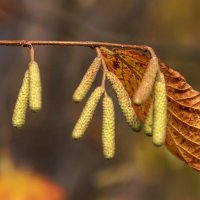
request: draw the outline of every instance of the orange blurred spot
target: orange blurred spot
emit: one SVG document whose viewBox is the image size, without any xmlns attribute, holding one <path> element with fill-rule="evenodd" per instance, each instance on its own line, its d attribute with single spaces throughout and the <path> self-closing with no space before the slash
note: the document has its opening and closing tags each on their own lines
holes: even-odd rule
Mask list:
<svg viewBox="0 0 200 200">
<path fill-rule="evenodd" d="M 26 172 L 20 171 L 15 171 L 15 172 L 7 174 L 2 175 L 0 179 L 0 199 L 5 200 L 62 200 L 66 199 L 64 191 L 58 186 L 56 185 L 46 178 L 42 176 L 39 176 L 33 173 Z"/>
</svg>

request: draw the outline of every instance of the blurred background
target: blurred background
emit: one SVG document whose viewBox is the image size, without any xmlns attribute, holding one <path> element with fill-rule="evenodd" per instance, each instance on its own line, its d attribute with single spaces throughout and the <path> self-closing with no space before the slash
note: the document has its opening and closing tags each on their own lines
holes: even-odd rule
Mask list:
<svg viewBox="0 0 200 200">
<path fill-rule="evenodd" d="M 29 61 L 29 53 L 27 48 L 0 46 L 0 146 L 2 152 L 9 149 L 16 167 L 29 169 L 45 176 L 65 190 L 68 200 L 152 200 L 179 200 L 200 200 L 200 174 L 187 166 L 169 153 L 165 147 L 157 148 L 153 146 L 150 138 L 141 133 L 133 133 L 125 122 L 120 110 L 116 107 L 116 131 L 117 147 L 115 159 L 109 161 L 105 160 L 102 155 L 101 136 L 101 120 L 102 112 L 100 104 L 84 137 L 79 141 L 73 141 L 71 134 L 73 127 L 77 120 L 85 103 L 75 104 L 71 97 L 87 68 L 94 58 L 95 54 L 90 48 L 80 47 L 36 46 L 35 51 L 36 60 L 40 66 L 43 89 L 43 110 L 36 114 L 28 112 L 26 126 L 18 131 L 11 126 L 12 113 L 23 76 Z M 162 61 L 171 66 L 185 76 L 187 80 L 196 90 L 200 91 L 200 82 L 199 78 L 200 70 L 200 44 L 200 26 L 199 22 L 200 14 L 200 1 L 190 0 L 175 1 L 170 0 L 57 0 L 0 0 L 0 40 L 13 40 L 17 39 L 34 40 L 88 40 L 135 44 L 145 44 L 153 47 L 158 56 Z M 100 75 L 94 84 L 99 84 Z"/>
</svg>

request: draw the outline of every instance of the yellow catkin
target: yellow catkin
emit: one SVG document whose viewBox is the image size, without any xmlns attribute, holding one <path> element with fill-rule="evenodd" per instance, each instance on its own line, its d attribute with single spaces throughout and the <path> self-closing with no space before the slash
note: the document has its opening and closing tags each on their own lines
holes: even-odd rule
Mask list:
<svg viewBox="0 0 200 200">
<path fill-rule="evenodd" d="M 134 131 L 140 131 L 141 127 L 139 120 L 138 120 L 130 99 L 128 94 L 124 88 L 124 87 L 118 78 L 111 72 L 107 72 L 106 75 L 107 78 L 110 82 L 113 88 L 116 93 L 118 100 L 119 105 L 125 117 L 127 122 Z"/>
<path fill-rule="evenodd" d="M 101 63 L 101 58 L 98 57 L 97 56 L 89 67 L 81 82 L 78 87 L 75 91 L 72 98 L 75 102 L 79 102 L 84 99 L 84 98 L 88 92 L 91 87 L 91 86 L 95 79 L 98 71 L 100 67 Z"/>
<path fill-rule="evenodd" d="M 143 78 L 134 96 L 134 98 L 133 100 L 135 104 L 140 105 L 144 103 L 148 98 L 152 92 L 155 81 L 156 75 L 159 68 L 158 58 L 154 56 L 154 57 L 151 58 L 149 62 Z"/>
<path fill-rule="evenodd" d="M 164 143 L 166 134 L 167 118 L 167 103 L 166 88 L 164 75 L 161 73 L 157 75 L 157 76 L 155 84 L 154 101 L 153 121 L 153 143 L 158 146 L 162 145 Z"/>
<path fill-rule="evenodd" d="M 151 136 L 152 136 L 153 132 L 152 134 L 153 120 L 153 108 L 154 110 L 153 101 L 150 106 L 149 111 L 148 110 L 147 116 L 144 123 L 144 131 L 146 135 Z"/>
<path fill-rule="evenodd" d="M 29 70 L 26 70 L 23 80 L 22 85 L 19 92 L 15 106 L 13 114 L 12 121 L 13 126 L 18 128 L 22 127 L 25 123 L 26 117 L 26 112 L 28 104 L 29 92 Z"/>
<path fill-rule="evenodd" d="M 114 107 L 112 99 L 108 96 L 104 96 L 103 101 L 103 116 L 102 133 L 102 140 L 104 157 L 108 159 L 110 159 L 114 157 L 115 151 L 115 116 Z"/>
<path fill-rule="evenodd" d="M 75 139 L 78 139 L 82 137 L 88 126 L 92 118 L 98 103 L 104 91 L 104 88 L 102 87 L 97 87 L 91 95 L 88 100 L 80 116 L 80 117 L 77 122 L 72 133 L 72 137 Z"/>
<path fill-rule="evenodd" d="M 30 82 L 30 91 L 29 102 L 29 106 L 32 111 L 38 111 L 40 110 L 42 106 L 41 93 L 41 88 L 40 71 L 38 65 L 35 61 L 31 61 L 29 64 Z"/>
</svg>

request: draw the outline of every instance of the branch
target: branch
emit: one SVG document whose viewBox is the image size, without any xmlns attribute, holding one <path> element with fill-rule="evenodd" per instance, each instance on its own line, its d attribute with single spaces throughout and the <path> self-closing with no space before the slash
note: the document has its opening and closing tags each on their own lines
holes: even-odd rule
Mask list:
<svg viewBox="0 0 200 200">
<path fill-rule="evenodd" d="M 93 48 L 102 46 L 106 47 L 110 47 L 127 48 L 138 49 L 145 50 L 149 50 L 151 53 L 152 49 L 152 48 L 145 45 L 135 45 L 123 44 L 104 42 L 86 41 L 42 41 L 16 40 L 0 40 L 0 45 L 5 46 L 14 46 L 29 47 L 35 45 L 47 45 L 70 46 L 83 46 Z"/>
</svg>

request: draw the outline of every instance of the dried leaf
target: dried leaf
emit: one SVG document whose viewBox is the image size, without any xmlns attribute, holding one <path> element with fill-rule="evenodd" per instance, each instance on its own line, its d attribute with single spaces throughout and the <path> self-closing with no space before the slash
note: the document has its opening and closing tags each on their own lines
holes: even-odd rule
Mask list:
<svg viewBox="0 0 200 200">
<path fill-rule="evenodd" d="M 167 130 L 165 143 L 168 149 L 174 154 L 184 161 L 191 167 L 200 172 L 200 93 L 196 91 L 186 82 L 185 78 L 176 71 L 172 69 L 163 63 L 159 63 L 161 71 L 165 75 L 168 102 L 167 111 L 168 120 L 167 123 Z M 103 54 L 108 70 L 114 73 L 122 83 L 129 95 L 132 100 L 132 105 L 140 119 L 140 120 L 144 121 L 146 117 L 152 100 L 153 93 L 149 98 L 144 104 L 140 106 L 136 106 L 133 102 L 133 98 L 136 91 L 141 81 L 150 59 L 148 52 L 143 51 L 129 50 L 125 50 L 117 49 L 113 50 L 114 54 L 109 54 L 101 48 L 102 56 Z"/>
</svg>

